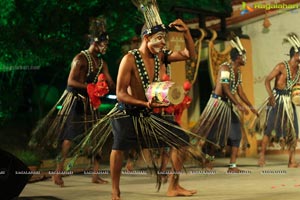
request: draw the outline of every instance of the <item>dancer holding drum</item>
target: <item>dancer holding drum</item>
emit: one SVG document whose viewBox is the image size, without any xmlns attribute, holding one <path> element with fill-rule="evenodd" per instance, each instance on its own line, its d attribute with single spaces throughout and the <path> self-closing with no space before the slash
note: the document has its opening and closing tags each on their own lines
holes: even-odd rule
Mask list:
<svg viewBox="0 0 300 200">
<path fill-rule="evenodd" d="M 114 140 L 110 159 L 110 163 L 112 182 L 112 199 L 120 199 L 120 190 L 119 185 L 124 151 L 137 145 L 141 148 L 160 148 L 166 145 L 173 147 L 171 154 L 171 158 L 173 166 L 173 174 L 170 175 L 170 184 L 167 192 L 167 196 L 192 196 L 196 191 L 182 188 L 179 184 L 179 174 L 182 169 L 185 150 L 184 146 L 189 145 L 189 137 L 178 127 L 173 125 L 171 121 L 167 121 L 158 115 L 151 114 L 152 108 L 168 106 L 169 102 L 157 101 L 160 97 L 154 98 L 147 100 L 145 92 L 151 83 L 160 81 L 166 71 L 163 65 L 165 58 L 170 62 L 179 61 L 196 58 L 194 43 L 188 28 L 181 19 L 178 19 L 168 25 L 183 33 L 186 46 L 184 50 L 174 52 L 163 50 L 166 45 L 165 36 L 166 38 L 166 29 L 158 14 L 156 2 L 150 6 L 142 4 L 142 1 L 135 1 L 137 7 L 141 9 L 145 17 L 146 22 L 142 30 L 142 42 L 139 49 L 134 49 L 124 56 L 120 64 L 117 80 L 117 97 L 119 102 L 118 109 L 123 112 L 122 116 L 115 117 L 112 121 Z"/>
<path fill-rule="evenodd" d="M 287 146 L 289 153 L 288 167 L 292 168 L 299 167 L 299 165 L 296 161 L 295 156 L 295 152 L 298 136 L 298 125 L 297 116 L 294 103 L 299 105 L 299 88 L 297 84 L 299 82 L 300 72 L 299 68 L 300 58 L 300 43 L 298 37 L 291 32 L 284 41 L 289 42 L 292 46 L 289 53 L 290 57 L 289 61 L 284 61 L 276 65 L 265 80 L 265 86 L 269 97 L 266 103 L 262 107 L 260 112 L 265 112 L 265 106 L 268 106 L 267 111 L 266 118 L 262 119 L 262 123 L 257 120 L 256 124 L 258 123 L 265 126 L 259 128 L 264 134 L 262 141 L 260 156 L 258 163 L 259 166 L 265 166 L 265 154 L 270 137 L 272 137 L 272 132 L 275 131 L 275 141 L 279 142 L 283 149 Z M 273 91 L 271 88 L 271 81 L 275 79 Z"/>
<path fill-rule="evenodd" d="M 142 41 L 138 49 L 130 50 L 122 59 L 118 71 L 116 91 L 118 102 L 114 108 L 105 116 L 101 118 L 76 148 L 74 160 L 80 154 L 89 143 L 89 141 L 98 141 L 97 145 L 92 147 L 92 152 L 98 152 L 104 145 L 111 132 L 113 133 L 113 141 L 112 150 L 110 156 L 110 170 L 112 182 L 112 200 L 120 200 L 120 179 L 123 162 L 124 152 L 128 150 L 136 148 L 141 149 L 148 148 L 150 161 L 153 166 L 154 172 L 159 176 L 157 159 L 155 157 L 156 150 L 165 147 L 171 147 L 170 158 L 172 162 L 172 168 L 169 172 L 169 186 L 167 190 L 167 196 L 189 196 L 193 195 L 198 191 L 185 189 L 179 185 L 179 177 L 182 172 L 183 164 L 186 152 L 192 154 L 192 158 L 200 159 L 201 154 L 192 150 L 192 146 L 189 142 L 189 136 L 198 137 L 197 135 L 176 125 L 174 121 L 165 119 L 159 114 L 152 112 L 153 108 L 160 108 L 165 107 L 181 99 L 185 95 L 184 91 L 177 86 L 168 82 L 162 83 L 161 88 L 163 92 L 159 92 L 158 86 L 153 82 L 160 82 L 163 78 L 166 72 L 164 63 L 196 59 L 196 55 L 194 43 L 188 27 L 180 18 L 169 24 L 169 27 L 181 32 L 185 42 L 185 48 L 182 50 L 174 51 L 166 50 L 166 27 L 162 22 L 158 13 L 157 5 L 155 0 L 133 0 L 134 4 L 142 11 L 145 18 L 145 23 L 141 33 Z M 149 94 L 147 100 L 146 93 Z M 156 94 L 151 91 L 157 91 Z"/>
</svg>

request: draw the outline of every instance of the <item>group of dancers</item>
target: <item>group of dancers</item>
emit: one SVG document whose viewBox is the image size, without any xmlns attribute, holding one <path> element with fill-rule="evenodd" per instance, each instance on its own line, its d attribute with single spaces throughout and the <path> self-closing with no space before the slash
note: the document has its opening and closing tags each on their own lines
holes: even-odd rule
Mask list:
<svg viewBox="0 0 300 200">
<path fill-rule="evenodd" d="M 153 110 L 163 110 L 169 106 L 170 102 L 161 101 L 156 96 L 146 98 L 145 92 L 153 82 L 164 82 L 167 63 L 197 59 L 194 42 L 188 27 L 181 19 L 177 19 L 166 26 L 161 21 L 155 0 L 149 1 L 135 0 L 134 3 L 143 14 L 145 18 L 145 24 L 141 32 L 141 42 L 139 47 L 131 50 L 122 58 L 119 67 L 116 83 L 112 80 L 106 63 L 98 54 L 105 54 L 109 39 L 103 20 L 96 19 L 92 22 L 89 48 L 76 55 L 72 62 L 66 89 L 62 96 L 54 107 L 45 118 L 41 120 L 33 132 L 31 143 L 42 148 L 46 146 L 59 146 L 61 151 L 57 159 L 57 166 L 56 171 L 63 171 L 66 159 L 70 152 L 75 158 L 84 153 L 89 154 L 94 162 L 94 172 L 98 171 L 102 148 L 111 137 L 113 141 L 110 157 L 110 170 L 113 200 L 120 200 L 120 178 L 123 165 L 124 153 L 134 149 L 148 149 L 154 170 L 158 176 L 158 183 L 161 184 L 161 171 L 165 170 L 166 164 L 162 168 L 157 162 L 156 157 L 157 149 L 163 149 L 165 160 L 170 161 L 172 166 L 168 178 L 169 186 L 167 190 L 167 196 L 193 196 L 197 191 L 183 188 L 178 182 L 185 158 L 189 155 L 194 158 L 202 161 L 205 166 L 211 168 L 217 150 L 230 146 L 231 152 L 228 172 L 233 173 L 242 172 L 237 166 L 238 152 L 242 136 L 242 124 L 240 119 L 241 115 L 251 112 L 256 116 L 253 128 L 264 134 L 259 161 L 260 166 L 265 165 L 265 154 L 270 137 L 274 137 L 273 131 L 278 141 L 283 141 L 289 151 L 288 167 L 298 167 L 295 157 L 298 135 L 298 125 L 295 105 L 292 100 L 293 87 L 299 82 L 300 44 L 298 37 L 294 34 L 288 35 L 286 39 L 292 46 L 289 54 L 291 59 L 277 64 L 266 79 L 265 84 L 268 97 L 260 108 L 256 109 L 248 99 L 243 89 L 242 78 L 241 68 L 246 64 L 246 52 L 239 38 L 235 36 L 231 40 L 232 49 L 230 53 L 230 59 L 219 67 L 216 83 L 209 100 L 198 121 L 190 131 L 180 127 L 171 116 L 165 116 L 163 112 L 153 112 Z M 112 110 L 103 117 L 99 116 L 98 108 L 101 104 L 100 97 L 107 93 L 108 89 L 116 92 L 118 102 Z M 185 43 L 185 49 L 173 51 L 166 49 L 166 36 L 169 28 L 182 33 Z M 61 175 L 58 173 L 53 176 L 54 183 L 60 186 L 65 185 Z M 92 183 L 108 183 L 95 173 L 92 177 Z M 56 105 L 62 105 L 61 111 L 56 109 Z M 189 142 L 191 138 L 196 139 L 196 143 Z M 275 80 L 274 87 L 271 87 L 271 80 Z"/>
</svg>

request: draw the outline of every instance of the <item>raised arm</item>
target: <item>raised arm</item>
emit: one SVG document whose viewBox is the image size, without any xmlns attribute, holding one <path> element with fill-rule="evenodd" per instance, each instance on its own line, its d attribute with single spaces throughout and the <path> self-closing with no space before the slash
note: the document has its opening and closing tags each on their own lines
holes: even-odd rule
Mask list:
<svg viewBox="0 0 300 200">
<path fill-rule="evenodd" d="M 179 51 L 175 51 L 168 57 L 168 61 L 171 62 L 180 61 L 190 59 L 196 59 L 197 55 L 195 49 L 195 47 L 193 39 L 187 26 L 181 19 L 178 19 L 169 24 L 170 27 L 174 27 L 175 28 L 179 31 L 183 33 L 186 47 L 183 50 Z"/>
</svg>

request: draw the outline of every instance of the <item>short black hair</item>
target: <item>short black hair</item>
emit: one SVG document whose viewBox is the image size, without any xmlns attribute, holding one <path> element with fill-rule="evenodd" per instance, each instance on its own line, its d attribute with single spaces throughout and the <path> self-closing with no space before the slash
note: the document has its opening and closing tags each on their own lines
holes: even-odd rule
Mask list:
<svg viewBox="0 0 300 200">
<path fill-rule="evenodd" d="M 244 50 L 242 50 L 242 55 L 240 55 L 240 54 L 237 48 L 232 48 L 234 49 L 231 49 L 230 53 L 230 57 L 232 61 L 234 61 L 240 56 L 247 54 L 246 53 L 246 51 Z"/>
<path fill-rule="evenodd" d="M 240 56 L 239 52 L 236 48 L 232 48 L 234 49 L 231 49 L 230 53 L 230 57 L 232 61 L 235 61 L 238 57 L 239 56 Z"/>
<path fill-rule="evenodd" d="M 295 53 L 298 53 L 296 52 L 294 47 L 291 47 L 290 50 L 289 54 L 291 59 L 293 57 Z M 300 52 L 300 48 L 298 48 L 298 52 Z"/>
</svg>

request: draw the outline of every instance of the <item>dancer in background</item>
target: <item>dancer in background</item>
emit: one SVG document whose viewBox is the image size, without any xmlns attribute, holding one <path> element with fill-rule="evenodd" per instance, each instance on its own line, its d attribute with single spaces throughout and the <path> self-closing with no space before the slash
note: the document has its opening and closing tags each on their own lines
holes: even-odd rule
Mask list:
<svg viewBox="0 0 300 200">
<path fill-rule="evenodd" d="M 298 135 L 298 124 L 297 115 L 294 102 L 299 105 L 299 102 L 293 101 L 293 92 L 298 93 L 297 88 L 293 91 L 293 87 L 299 82 L 300 70 L 299 71 L 300 55 L 300 43 L 298 38 L 295 34 L 291 33 L 284 40 L 285 42 L 289 42 L 292 46 L 289 53 L 290 58 L 288 61 L 284 61 L 277 64 L 266 78 L 265 83 L 266 90 L 268 94 L 268 98 L 260 109 L 260 113 L 267 111 L 266 118 L 258 119 L 255 125 L 264 125 L 258 129 L 264 134 L 262 141 L 261 151 L 259 157 L 258 165 L 262 167 L 265 165 L 265 155 L 269 140 L 272 136 L 272 132 L 275 131 L 275 141 L 280 143 L 283 148 L 288 147 L 289 154 L 288 167 L 293 168 L 299 167 L 295 157 Z M 274 79 L 275 80 L 273 89 L 272 90 L 271 83 Z M 296 94 L 295 97 L 298 98 L 299 94 Z"/>
<path fill-rule="evenodd" d="M 108 89 L 115 91 L 115 84 L 110 75 L 107 64 L 99 55 L 105 54 L 108 46 L 109 38 L 107 33 L 105 30 L 105 19 L 101 17 L 92 19 L 90 23 L 90 44 L 88 49 L 81 52 L 74 57 L 71 66 L 67 83 L 67 87 L 63 94 L 57 103 L 44 119 L 40 122 L 33 132 L 33 137 L 30 143 L 39 143 L 36 145 L 41 145 L 45 144 L 54 146 L 58 146 L 61 152 L 57 158 L 57 166 L 53 178 L 54 183 L 60 186 L 64 186 L 64 182 L 62 178 L 65 162 L 72 147 L 73 143 L 77 144 L 86 131 L 99 119 L 100 115 L 98 108 L 101 103 L 100 97 L 108 93 Z M 92 155 L 93 167 L 92 183 L 107 183 L 107 181 L 99 177 L 97 173 L 99 169 L 100 151 Z M 61 108 L 57 113 L 57 106 L 60 104 Z"/>
<path fill-rule="evenodd" d="M 206 142 L 198 144 L 202 147 L 202 151 L 206 154 L 203 162 L 206 168 L 212 168 L 212 162 L 215 158 L 216 149 L 222 149 L 227 146 L 231 147 L 231 153 L 228 171 L 230 173 L 239 173 L 240 171 L 236 163 L 241 139 L 242 135 L 241 122 L 240 122 L 238 110 L 243 114 L 247 114 L 249 113 L 244 104 L 245 103 L 249 109 L 255 114 L 258 115 L 257 111 L 255 110 L 244 92 L 242 85 L 242 80 L 241 67 L 245 65 L 246 61 L 246 52 L 238 37 L 234 37 L 231 41 L 233 48 L 230 53 L 231 61 L 222 64 L 219 69 L 215 87 L 208 102 L 197 123 L 192 129 L 192 132 L 196 133 L 206 138 L 210 141 L 216 144 L 216 146 L 210 143 Z M 238 95 L 241 102 L 237 99 L 235 95 Z"/>
</svg>

